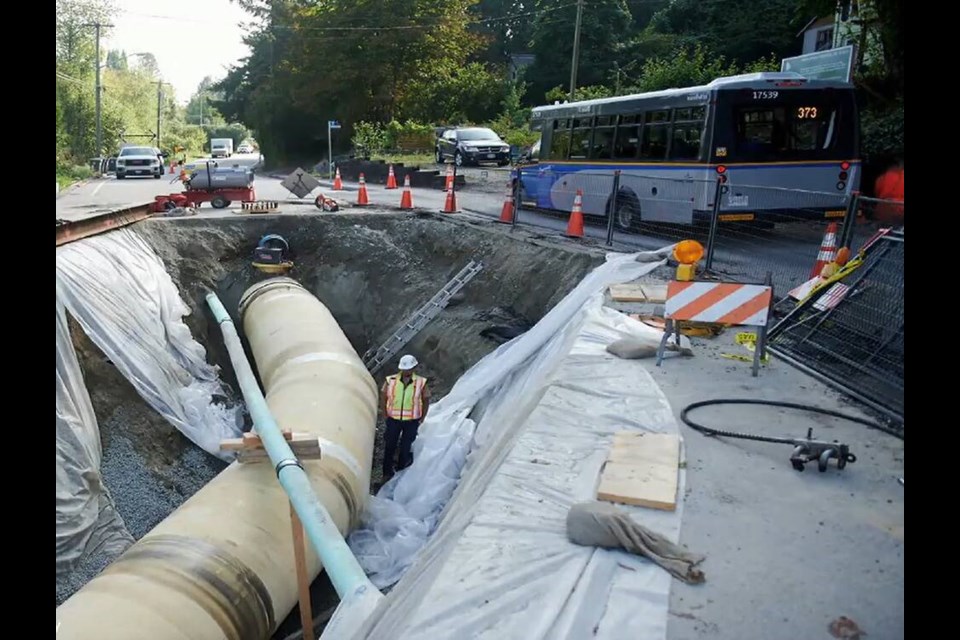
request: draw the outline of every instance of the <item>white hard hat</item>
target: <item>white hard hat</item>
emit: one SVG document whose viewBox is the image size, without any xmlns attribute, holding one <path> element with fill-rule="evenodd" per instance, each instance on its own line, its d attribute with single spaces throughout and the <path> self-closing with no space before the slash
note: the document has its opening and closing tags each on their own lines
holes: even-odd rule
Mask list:
<svg viewBox="0 0 960 640">
<path fill-rule="evenodd" d="M 398 367 L 400 371 L 406 371 L 411 370 L 419 364 L 416 358 L 412 355 L 405 355 L 401 357 Z"/>
</svg>

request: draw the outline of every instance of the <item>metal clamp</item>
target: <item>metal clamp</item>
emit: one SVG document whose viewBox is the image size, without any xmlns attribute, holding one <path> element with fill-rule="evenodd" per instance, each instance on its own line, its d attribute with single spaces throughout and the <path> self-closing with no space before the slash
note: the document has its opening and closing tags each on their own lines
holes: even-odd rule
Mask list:
<svg viewBox="0 0 960 640">
<path fill-rule="evenodd" d="M 279 479 L 281 471 L 285 468 L 294 466 L 304 470 L 303 466 L 299 460 L 295 458 L 289 458 L 279 461 L 275 468 L 277 477 Z"/>
</svg>

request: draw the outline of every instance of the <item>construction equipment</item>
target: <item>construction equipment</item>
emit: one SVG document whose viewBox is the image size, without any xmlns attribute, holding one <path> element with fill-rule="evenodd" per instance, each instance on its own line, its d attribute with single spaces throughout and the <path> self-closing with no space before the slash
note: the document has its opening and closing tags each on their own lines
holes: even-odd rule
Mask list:
<svg viewBox="0 0 960 640">
<path fill-rule="evenodd" d="M 283 237 L 276 234 L 268 234 L 261 239 L 254 251 L 253 266 L 263 272 L 272 274 L 285 273 L 293 267 L 293 262 L 288 259 L 289 244 Z"/>
<path fill-rule="evenodd" d="M 848 462 L 852 463 L 856 461 L 856 456 L 849 452 L 849 446 L 835 440 L 830 442 L 813 439 L 812 428 L 808 428 L 806 438 L 792 440 L 795 447 L 790 459 L 792 465 L 795 470 L 802 472 L 806 464 L 814 460 L 818 461 L 818 468 L 820 472 L 825 472 L 828 467 L 829 460 L 836 459 L 838 469 L 843 469 Z"/>
<path fill-rule="evenodd" d="M 375 373 L 394 355 L 401 349 L 447 306 L 451 298 L 458 292 L 478 273 L 483 269 L 483 263 L 472 260 L 459 272 L 436 294 L 424 305 L 420 308 L 382 345 L 377 350 L 369 350 L 364 354 L 363 359 L 365 365 L 371 374 Z"/>
<path fill-rule="evenodd" d="M 694 422 L 687 415 L 692 410 L 708 406 L 723 405 L 760 405 L 786 408 L 817 413 L 830 416 L 873 427 L 878 427 L 873 422 L 857 416 L 803 404 L 755 399 L 716 399 L 692 403 L 681 411 L 681 420 L 690 427 L 706 435 L 750 440 L 778 444 L 788 444 L 794 447 L 790 460 L 792 466 L 795 470 L 803 472 L 806 464 L 817 460 L 819 472 L 826 472 L 831 459 L 837 460 L 837 468 L 843 470 L 847 464 L 856 462 L 857 457 L 851 453 L 848 445 L 836 440 L 830 442 L 813 438 L 812 428 L 808 428 L 806 438 L 773 437 L 714 429 Z"/>
</svg>

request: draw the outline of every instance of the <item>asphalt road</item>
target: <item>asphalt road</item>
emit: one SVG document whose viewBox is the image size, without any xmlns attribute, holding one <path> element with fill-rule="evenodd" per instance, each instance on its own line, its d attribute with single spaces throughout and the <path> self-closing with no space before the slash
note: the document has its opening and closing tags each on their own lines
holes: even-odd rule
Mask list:
<svg viewBox="0 0 960 640">
<path fill-rule="evenodd" d="M 113 175 L 98 179 L 92 179 L 60 191 L 57 196 L 56 207 L 56 218 L 74 221 L 122 208 L 153 200 L 155 196 L 182 191 L 176 175 L 170 175 L 168 166 L 161 180 L 150 177 L 131 177 L 118 181 Z M 227 160 L 217 160 L 222 164 L 226 162 L 243 166 L 255 166 L 260 160 L 259 154 L 236 154 Z"/>
<path fill-rule="evenodd" d="M 714 257 L 714 270 L 725 279 L 761 282 L 769 271 L 778 297 L 809 279 L 825 230 L 825 223 L 806 223 L 784 224 L 767 231 L 738 227 L 721 229 L 717 239 Z M 57 219 L 73 220 L 151 200 L 157 195 L 180 191 L 182 187 L 166 173 L 163 179 L 134 178 L 118 181 L 111 177 L 92 181 L 64 192 L 57 198 Z M 492 169 L 471 169 L 466 171 L 468 185 L 456 194 L 458 210 L 494 219 L 500 217 L 507 190 L 508 171 Z M 305 199 L 298 199 L 283 188 L 280 177 L 261 176 L 256 177 L 255 188 L 258 200 L 279 200 L 282 211 L 320 213 L 311 203 L 318 193 L 322 193 L 339 201 L 346 210 L 356 204 L 358 184 L 345 182 L 345 191 L 333 192 L 329 180 L 320 180 L 321 186 Z M 616 251 L 653 250 L 689 237 L 707 245 L 706 229 L 648 225 L 635 232 L 615 231 L 610 249 Z M 567 229 L 567 216 L 548 214 L 524 208 L 517 216 L 518 224 L 533 228 L 547 235 L 563 235 Z M 381 185 L 367 184 L 368 195 L 372 207 L 391 209 L 398 207 L 403 189 L 387 190 Z M 446 193 L 436 189 L 414 189 L 413 194 L 414 207 L 440 212 L 445 205 Z M 584 229 L 584 241 L 603 246 L 607 237 L 606 221 L 587 219 Z M 261 158 L 255 155 L 234 155 L 229 162 L 247 166 L 254 166 Z M 232 216 L 237 206 L 217 212 L 205 204 L 201 211 L 204 216 Z"/>
<path fill-rule="evenodd" d="M 713 267 L 722 278 L 746 282 L 762 282 L 769 271 L 778 297 L 809 279 L 825 232 L 826 222 L 780 224 L 770 231 L 733 226 L 721 229 L 717 236 Z M 492 170 L 483 175 L 476 169 L 476 177 L 467 172 L 468 186 L 455 193 L 458 210 L 493 218 L 500 218 L 507 190 L 508 173 Z M 633 233 L 614 230 L 611 251 L 654 250 L 684 239 L 696 239 L 706 246 L 708 230 L 676 225 L 645 225 Z M 554 215 L 525 208 L 517 216 L 518 224 L 538 228 L 546 235 L 563 235 L 567 232 L 568 216 L 564 214 Z M 438 212 L 444 208 L 447 193 L 434 189 L 414 189 L 412 195 L 414 206 Z M 280 184 L 280 179 L 264 177 L 257 180 L 256 190 L 259 199 L 297 201 Z M 403 189 L 387 190 L 381 185 L 367 184 L 371 206 L 398 207 Z M 308 200 L 321 192 L 348 206 L 356 204 L 358 184 L 344 182 L 345 191 L 333 192 L 329 181 L 321 180 L 321 186 Z M 583 232 L 586 241 L 601 244 L 606 242 L 608 232 L 605 219 L 586 219 Z"/>
</svg>

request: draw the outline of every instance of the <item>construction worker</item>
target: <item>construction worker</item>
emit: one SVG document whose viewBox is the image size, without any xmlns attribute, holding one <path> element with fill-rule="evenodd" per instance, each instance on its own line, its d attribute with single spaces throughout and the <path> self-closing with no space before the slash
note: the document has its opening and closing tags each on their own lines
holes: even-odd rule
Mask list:
<svg viewBox="0 0 960 640">
<path fill-rule="evenodd" d="M 413 355 L 403 355 L 398 364 L 399 373 L 387 377 L 382 389 L 382 405 L 385 409 L 386 421 L 382 482 L 386 483 L 394 474 L 397 451 L 399 442 L 399 454 L 395 470 L 402 470 L 413 463 L 412 446 L 418 434 L 418 429 L 429 409 L 430 395 L 426 379 L 413 372 L 419 363 Z"/>
</svg>

